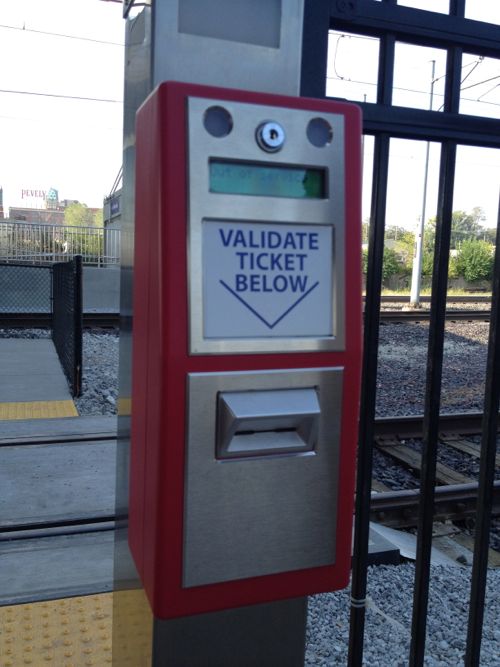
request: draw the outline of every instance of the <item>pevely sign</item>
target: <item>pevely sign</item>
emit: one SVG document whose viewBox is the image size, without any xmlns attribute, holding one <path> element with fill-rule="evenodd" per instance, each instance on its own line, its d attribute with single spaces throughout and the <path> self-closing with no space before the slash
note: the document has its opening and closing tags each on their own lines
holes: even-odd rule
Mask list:
<svg viewBox="0 0 500 667">
<path fill-rule="evenodd" d="M 39 189 L 21 189 L 21 199 L 31 199 L 36 198 L 45 199 L 47 195 L 47 191 Z"/>
</svg>

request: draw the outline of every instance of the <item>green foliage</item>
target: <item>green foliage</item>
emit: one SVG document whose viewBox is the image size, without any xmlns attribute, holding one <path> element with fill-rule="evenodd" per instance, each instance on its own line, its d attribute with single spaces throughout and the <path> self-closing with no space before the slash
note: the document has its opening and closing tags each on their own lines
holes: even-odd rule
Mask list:
<svg viewBox="0 0 500 667">
<path fill-rule="evenodd" d="M 400 274 L 405 272 L 405 266 L 400 260 L 398 253 L 393 249 L 386 246 L 384 249 L 383 262 L 382 273 L 383 279 L 386 279 L 393 275 Z"/>
<path fill-rule="evenodd" d="M 363 221 L 362 226 L 362 243 L 368 243 L 369 239 L 369 220 L 367 219 Z"/>
<path fill-rule="evenodd" d="M 493 246 L 485 241 L 477 240 L 466 240 L 461 245 L 456 260 L 456 264 L 457 272 L 470 282 L 491 279 L 494 259 Z"/>
<path fill-rule="evenodd" d="M 362 272 L 365 276 L 367 272 L 368 260 L 368 252 L 366 249 L 362 249 Z"/>
<path fill-rule="evenodd" d="M 452 279 L 460 277 L 459 276 L 459 269 L 457 259 L 458 258 L 450 255 L 449 261 L 448 272 L 448 278 Z"/>
<path fill-rule="evenodd" d="M 482 222 L 486 219 L 482 207 L 474 207 L 470 213 L 462 210 L 453 211 L 452 216 L 452 222 L 450 244 L 450 249 L 458 249 L 461 243 L 467 240 L 476 239 L 485 239 L 490 237 L 490 230 L 482 226 Z M 425 226 L 424 244 L 427 250 L 432 250 L 434 246 L 435 233 L 436 227 L 436 218 L 431 218 Z"/>
<path fill-rule="evenodd" d="M 74 227 L 85 227 L 102 226 L 103 220 L 102 209 L 95 212 L 84 204 L 78 202 L 74 202 L 67 207 L 64 212 L 64 225 Z"/>
<path fill-rule="evenodd" d="M 433 252 L 430 252 L 424 248 L 424 252 L 422 254 L 422 276 L 431 276 L 433 272 Z"/>
</svg>

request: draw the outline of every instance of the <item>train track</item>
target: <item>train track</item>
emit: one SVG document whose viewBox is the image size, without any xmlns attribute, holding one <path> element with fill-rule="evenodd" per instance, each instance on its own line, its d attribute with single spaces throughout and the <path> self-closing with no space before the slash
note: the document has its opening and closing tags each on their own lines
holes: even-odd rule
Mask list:
<svg viewBox="0 0 500 667">
<path fill-rule="evenodd" d="M 113 491 L 115 481 L 116 443 L 116 420 L 104 417 L 81 417 L 70 420 L 42 420 L 19 427 L 15 422 L 5 422 L 0 439 L 3 467 L 0 474 L 14 482 L 13 491 L 6 500 L 9 505 L 0 524 L 0 546 L 6 550 L 8 567 L 16 571 L 16 554 L 22 554 L 28 571 L 35 569 L 37 554 L 41 548 L 65 559 L 80 558 L 86 548 L 95 561 L 89 572 L 84 568 L 75 573 L 75 578 L 65 583 L 64 594 L 71 596 L 101 591 L 107 587 L 113 549 L 114 532 L 124 519 L 116 514 Z M 398 529 L 415 527 L 418 519 L 420 491 L 416 488 L 408 490 L 387 490 L 371 493 L 371 521 Z M 435 491 L 435 522 L 455 522 L 474 519 L 478 495 L 478 484 L 473 482 L 460 484 L 440 484 Z M 375 427 L 377 442 L 387 445 L 390 440 L 421 435 L 422 417 L 399 417 L 391 419 L 377 419 Z M 442 427 L 446 432 L 456 431 L 477 433 L 481 424 L 481 414 L 443 416 Z M 47 590 L 61 593 L 55 565 L 42 591 L 22 588 L 11 596 L 10 603 L 47 598 Z M 493 514 L 500 515 L 500 481 L 496 481 L 494 489 Z M 48 469 L 53 477 L 50 494 L 45 495 L 43 469 Z M 467 550 L 471 548 L 469 535 L 461 533 L 449 539 L 465 542 Z M 29 500 L 34 493 L 45 499 L 39 503 Z M 94 582 L 94 567 L 98 568 L 99 578 Z"/>
<path fill-rule="evenodd" d="M 46 431 L 33 435 L 21 436 L 8 433 L 0 439 L 0 448 L 4 451 L 12 447 L 27 446 L 26 453 L 36 451 L 36 446 L 73 447 L 84 444 L 91 449 L 95 446 L 114 449 L 116 445 L 116 433 L 109 428 L 109 422 L 102 420 L 105 427 L 96 426 L 87 418 L 79 418 L 76 422 L 72 420 L 73 432 L 50 432 L 50 425 L 44 427 Z M 108 529 L 114 525 L 117 516 L 108 511 L 95 513 L 88 511 L 74 512 L 64 517 L 57 513 L 44 519 L 7 521 L 0 525 L 0 540 L 8 535 L 8 539 L 22 538 L 28 535 L 37 536 Z M 405 439 L 422 437 L 423 416 L 379 418 L 375 423 L 375 442 L 377 447 L 389 454 L 406 466 L 417 467 L 419 455 L 414 452 L 410 461 L 402 443 Z M 395 491 L 384 488 L 383 492 L 373 492 L 371 505 L 372 519 L 394 527 L 410 526 L 416 523 L 420 493 L 418 489 Z M 477 498 L 478 484 L 458 476 L 454 479 L 460 483 L 442 484 L 436 488 L 436 520 L 446 519 L 457 520 L 473 515 Z M 464 441 L 464 436 L 480 433 L 482 416 L 479 412 L 465 414 L 443 415 L 441 419 L 441 438 L 456 444 L 471 455 L 479 456 L 478 447 Z M 495 485 L 495 513 L 500 513 L 500 480 Z M 103 469 L 99 473 L 111 484 L 114 479 L 114 470 Z M 93 425 L 89 433 L 85 431 L 86 420 Z M 89 467 L 94 464 L 90 456 Z M 10 428 L 15 433 L 14 425 Z"/>
<path fill-rule="evenodd" d="M 421 309 L 423 310 L 413 309 L 408 310 L 380 310 L 380 319 L 382 323 L 392 323 L 415 322 L 430 321 L 431 310 Z M 449 321 L 480 321 L 489 322 L 490 318 L 490 310 L 470 310 L 464 309 L 462 310 L 448 310 L 446 313 L 446 319 Z"/>
<path fill-rule="evenodd" d="M 435 489 L 434 520 L 456 522 L 475 517 L 478 494 L 478 482 L 448 466 L 437 462 L 436 477 L 438 485 Z M 423 436 L 423 416 L 411 416 L 380 418 L 375 420 L 375 446 L 396 463 L 419 476 L 421 463 L 421 452 L 407 444 L 407 440 L 420 440 Z M 390 490 L 382 483 L 374 481 L 373 486 L 379 491 L 371 493 L 371 519 L 395 528 L 415 526 L 417 524 L 420 489 Z M 479 460 L 480 455 L 480 444 L 469 437 L 481 434 L 483 414 L 479 413 L 443 414 L 440 418 L 440 444 Z M 500 515 L 500 481 L 495 481 L 492 515 Z M 500 466 L 500 455 L 497 455 L 497 466 Z M 500 418 L 498 428 L 500 431 Z"/>
<path fill-rule="evenodd" d="M 49 328 L 51 325 L 51 313 L 0 313 L 0 328 Z M 119 313 L 89 313 L 83 313 L 83 324 L 84 328 L 118 328 L 120 323 L 120 318 Z"/>
<path fill-rule="evenodd" d="M 51 326 L 51 315 L 47 313 L 0 313 L 0 328 L 47 328 Z M 430 310 L 380 310 L 380 319 L 382 323 L 424 322 L 430 320 Z M 120 323 L 120 317 L 118 313 L 83 313 L 83 328 L 118 328 Z M 486 310 L 449 310 L 446 315 L 448 321 L 481 321 L 488 322 L 490 318 L 490 312 Z"/>
<path fill-rule="evenodd" d="M 447 296 L 447 303 L 487 303 L 491 302 L 491 295 L 473 295 L 451 296 Z M 410 296 L 394 295 L 381 295 L 381 303 L 398 303 L 409 304 L 410 300 Z M 423 303 L 430 303 L 432 297 L 428 296 L 421 296 L 419 300 Z"/>
</svg>

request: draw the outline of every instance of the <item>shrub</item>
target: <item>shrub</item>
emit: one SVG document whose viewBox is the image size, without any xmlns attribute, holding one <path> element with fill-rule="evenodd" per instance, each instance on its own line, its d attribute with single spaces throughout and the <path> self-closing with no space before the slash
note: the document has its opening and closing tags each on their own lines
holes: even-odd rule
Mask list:
<svg viewBox="0 0 500 667">
<path fill-rule="evenodd" d="M 399 256 L 397 252 L 391 248 L 385 246 L 384 250 L 382 271 L 383 279 L 386 279 L 393 275 L 404 273 L 405 269 L 404 264 L 400 260 Z"/>
<path fill-rule="evenodd" d="M 362 272 L 365 276 L 367 274 L 368 258 L 368 251 L 364 248 L 362 251 Z"/>
<path fill-rule="evenodd" d="M 433 252 L 431 252 L 424 250 L 422 257 L 422 275 L 427 276 L 431 276 L 433 272 Z"/>
<path fill-rule="evenodd" d="M 494 257 L 492 245 L 482 240 L 467 240 L 462 243 L 457 256 L 456 261 L 457 272 L 465 278 L 468 282 L 491 279 L 493 268 Z"/>
</svg>

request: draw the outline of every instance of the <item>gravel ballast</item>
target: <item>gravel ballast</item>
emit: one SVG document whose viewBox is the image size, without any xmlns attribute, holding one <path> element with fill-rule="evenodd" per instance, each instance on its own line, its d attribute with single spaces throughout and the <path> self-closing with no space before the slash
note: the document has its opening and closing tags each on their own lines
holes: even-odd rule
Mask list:
<svg viewBox="0 0 500 667">
<path fill-rule="evenodd" d="M 378 566 L 369 569 L 363 664 L 367 667 L 404 667 L 408 664 L 411 630 L 412 599 L 415 570 L 413 563 L 396 566 Z M 468 604 L 470 585 L 470 568 L 459 567 L 431 566 L 431 576 L 425 665 L 429 667 L 457 667 L 463 663 L 468 619 Z M 350 588 L 336 593 L 327 593 L 310 597 L 308 618 L 306 663 L 307 667 L 334 667 L 347 664 L 349 625 Z M 488 576 L 488 587 L 484 621 L 481 660 L 481 667 L 498 667 L 500 663 L 500 570 L 490 570 Z"/>
</svg>

